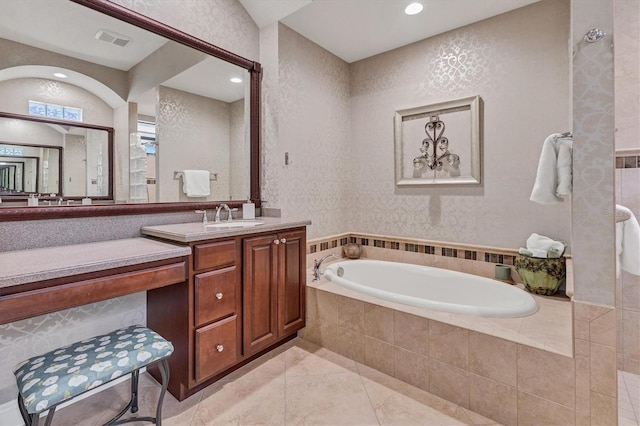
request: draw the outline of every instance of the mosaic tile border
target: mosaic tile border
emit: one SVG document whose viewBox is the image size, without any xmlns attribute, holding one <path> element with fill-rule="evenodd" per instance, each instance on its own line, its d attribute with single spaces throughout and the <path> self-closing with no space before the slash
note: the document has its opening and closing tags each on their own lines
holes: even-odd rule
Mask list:
<svg viewBox="0 0 640 426">
<path fill-rule="evenodd" d="M 629 156 L 616 156 L 615 162 L 616 166 L 615 165 L 616 169 L 636 168 L 640 168 L 640 155 L 633 155 Z"/>
<path fill-rule="evenodd" d="M 307 243 L 307 255 L 343 246 L 349 243 L 356 243 L 366 247 L 372 247 L 411 252 L 429 255 L 448 257 L 491 263 L 498 263 L 508 265 L 513 265 L 518 250 L 502 249 L 477 246 L 456 244 L 414 239 L 391 237 L 387 237 L 365 234 L 347 233 L 349 234 L 341 234 L 319 239 L 311 240 Z"/>
</svg>

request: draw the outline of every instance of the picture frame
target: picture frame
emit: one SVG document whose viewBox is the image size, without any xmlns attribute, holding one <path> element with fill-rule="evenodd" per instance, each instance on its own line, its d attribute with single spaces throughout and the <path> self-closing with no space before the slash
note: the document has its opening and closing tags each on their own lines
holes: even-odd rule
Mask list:
<svg viewBox="0 0 640 426">
<path fill-rule="evenodd" d="M 476 186 L 482 184 L 482 100 L 479 95 L 470 97 L 395 111 L 394 120 L 395 170 L 395 182 L 397 187 L 426 187 L 436 185 L 455 185 Z"/>
</svg>

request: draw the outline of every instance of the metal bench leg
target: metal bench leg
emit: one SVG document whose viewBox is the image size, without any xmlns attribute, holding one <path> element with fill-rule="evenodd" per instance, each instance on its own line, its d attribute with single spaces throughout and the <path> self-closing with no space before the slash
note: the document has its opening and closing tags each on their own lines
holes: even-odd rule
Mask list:
<svg viewBox="0 0 640 426">
<path fill-rule="evenodd" d="M 56 409 L 56 406 L 55 406 L 51 408 L 50 408 L 45 422 L 45 426 L 50 426 Z M 36 424 L 33 426 L 37 426 L 37 421 L 36 419 Z"/>
<path fill-rule="evenodd" d="M 162 387 L 157 405 L 155 422 L 157 426 L 161 426 L 162 418 L 162 410 L 163 400 L 167 389 L 170 376 L 170 372 L 169 368 L 168 359 L 166 358 L 158 363 L 158 367 L 161 374 L 162 380 Z"/>
<path fill-rule="evenodd" d="M 139 374 L 139 370 L 135 370 L 132 374 L 131 381 L 131 413 L 135 413 L 139 410 L 138 403 L 138 392 Z"/>
<path fill-rule="evenodd" d="M 25 406 L 24 405 L 24 401 L 20 393 L 18 393 L 17 402 L 19 407 L 20 413 L 26 426 L 31 426 L 32 422 L 31 421 L 31 417 L 28 413 Z"/>
</svg>

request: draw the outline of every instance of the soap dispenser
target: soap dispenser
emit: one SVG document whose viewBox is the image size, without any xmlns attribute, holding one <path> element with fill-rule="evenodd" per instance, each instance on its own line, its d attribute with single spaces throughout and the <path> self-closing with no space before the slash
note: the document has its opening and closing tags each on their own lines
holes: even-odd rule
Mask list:
<svg viewBox="0 0 640 426">
<path fill-rule="evenodd" d="M 242 208 L 242 215 L 243 219 L 255 219 L 255 205 L 249 198 L 246 203 L 243 203 Z"/>
</svg>

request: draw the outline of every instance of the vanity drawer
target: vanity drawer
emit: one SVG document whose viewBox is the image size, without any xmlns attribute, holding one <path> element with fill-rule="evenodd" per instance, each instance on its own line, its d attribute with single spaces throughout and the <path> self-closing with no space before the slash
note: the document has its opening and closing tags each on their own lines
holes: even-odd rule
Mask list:
<svg viewBox="0 0 640 426">
<path fill-rule="evenodd" d="M 236 363 L 238 357 L 237 342 L 237 333 L 239 324 L 237 315 L 233 316 L 196 330 L 195 343 L 195 380 L 200 381 L 220 372 Z"/>
<path fill-rule="evenodd" d="M 236 266 L 235 266 L 195 275 L 195 322 L 196 326 L 210 322 L 230 315 L 235 312 L 237 299 L 236 290 L 238 279 Z"/>
<path fill-rule="evenodd" d="M 236 241 L 234 240 L 225 241 L 205 244 L 196 245 L 194 248 L 194 267 L 195 271 L 233 265 L 236 261 Z"/>
</svg>

